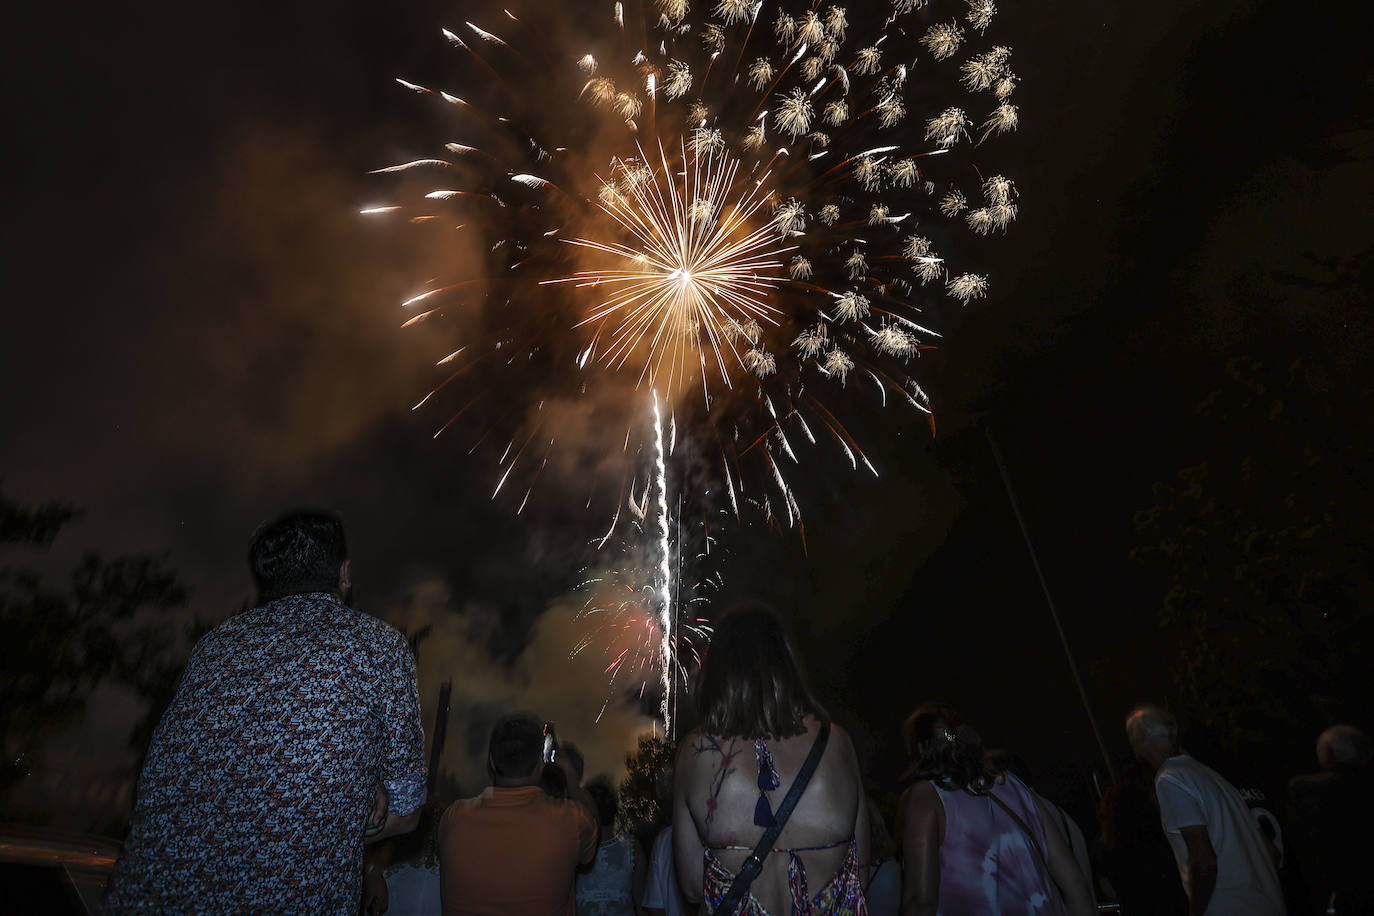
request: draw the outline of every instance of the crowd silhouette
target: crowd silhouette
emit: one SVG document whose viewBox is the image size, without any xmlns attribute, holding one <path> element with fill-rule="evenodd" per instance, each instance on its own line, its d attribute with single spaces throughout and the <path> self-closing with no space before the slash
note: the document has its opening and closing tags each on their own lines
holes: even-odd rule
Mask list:
<svg viewBox="0 0 1374 916">
<path fill-rule="evenodd" d="M 254 534 L 249 557 L 263 602 L 203 638 L 148 749 L 129 832 L 103 904 L 103 913 L 328 913 L 569 916 L 836 914 L 840 916 L 1080 916 L 1101 911 L 1138 915 L 1374 914 L 1372 755 L 1369 735 L 1352 725 L 1332 725 L 1316 741 L 1317 772 L 1292 779 L 1286 804 L 1256 810 L 1222 774 L 1186 752 L 1174 714 L 1151 703 L 1129 710 L 1123 726 L 1136 760 L 1099 793 L 1098 823 L 1079 824 L 1059 804 L 1035 791 L 1030 765 L 1013 750 L 987 748 L 978 730 L 947 702 L 924 702 L 897 724 L 907 755 L 900 801 L 884 813 L 847 731 L 813 698 L 781 617 L 764 605 L 740 605 L 722 615 L 694 683 L 695 720 L 653 777 L 657 816 L 629 823 L 609 775 L 585 776 L 583 756 L 552 724 L 529 712 L 509 711 L 490 730 L 485 791 L 445 805 L 426 797 L 426 774 L 413 655 L 400 632 L 348 606 L 351 577 L 342 524 L 330 513 L 305 512 L 277 518 Z"/>
</svg>

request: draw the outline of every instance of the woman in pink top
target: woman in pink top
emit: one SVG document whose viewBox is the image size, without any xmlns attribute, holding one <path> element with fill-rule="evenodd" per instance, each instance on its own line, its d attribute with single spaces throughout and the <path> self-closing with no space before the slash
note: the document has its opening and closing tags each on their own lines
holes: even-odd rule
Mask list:
<svg viewBox="0 0 1374 916">
<path fill-rule="evenodd" d="M 1010 774 L 999 776 L 988 771 L 980 738 L 947 707 L 929 703 L 918 708 L 908 719 L 903 732 L 913 764 L 908 772 L 919 780 L 903 795 L 899 817 L 903 863 L 902 916 L 1091 916 L 1094 908 L 1089 888 L 1061 834 L 1029 790 Z"/>
</svg>

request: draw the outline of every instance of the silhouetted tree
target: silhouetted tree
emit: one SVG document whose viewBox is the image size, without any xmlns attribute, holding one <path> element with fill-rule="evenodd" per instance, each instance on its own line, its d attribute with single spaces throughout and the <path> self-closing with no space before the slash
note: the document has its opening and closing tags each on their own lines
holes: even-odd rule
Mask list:
<svg viewBox="0 0 1374 916">
<path fill-rule="evenodd" d="M 51 584 L 32 564 L 35 552 L 49 548 L 64 526 L 81 515 L 73 506 L 53 501 L 32 507 L 8 499 L 0 491 L 0 546 L 5 562 L 0 568 L 0 723 L 0 795 L 29 773 L 39 756 L 45 739 L 80 715 L 91 692 L 104 681 L 126 685 L 148 704 L 148 713 L 135 727 L 130 742 L 142 746 L 171 696 L 185 660 L 177 644 L 176 631 L 165 619 L 167 612 L 184 606 L 188 594 L 160 557 L 126 555 L 107 560 L 87 552 L 60 585 Z M 194 621 L 186 634 L 192 639 L 205 629 L 204 621 Z"/>
<path fill-rule="evenodd" d="M 639 735 L 636 752 L 626 754 L 626 774 L 619 787 L 620 806 L 617 821 L 617 832 L 626 833 L 648 826 L 656 826 L 667 819 L 667 812 L 661 810 L 657 792 L 658 781 L 673 767 L 674 747 L 667 739 L 653 735 Z"/>
<path fill-rule="evenodd" d="M 1371 681 L 1366 669 L 1374 618 L 1374 588 L 1370 573 L 1374 507 L 1371 491 L 1371 439 L 1368 422 L 1374 402 L 1368 387 L 1351 391 L 1331 381 L 1323 372 L 1299 361 L 1277 370 L 1252 359 L 1231 359 L 1226 382 L 1199 405 L 1199 414 L 1215 427 L 1202 460 L 1179 471 L 1175 480 L 1154 485 L 1154 505 L 1138 513 L 1135 520 L 1141 543 L 1134 555 L 1163 565 L 1172 577 L 1160 615 L 1161 624 L 1179 639 L 1173 672 L 1190 717 L 1231 746 L 1262 738 L 1276 726 L 1313 730 L 1339 716 L 1367 712 Z"/>
</svg>

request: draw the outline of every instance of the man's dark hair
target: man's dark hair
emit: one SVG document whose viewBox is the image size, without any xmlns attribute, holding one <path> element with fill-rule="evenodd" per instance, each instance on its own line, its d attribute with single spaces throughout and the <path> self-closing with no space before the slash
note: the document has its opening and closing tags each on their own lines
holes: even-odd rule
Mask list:
<svg viewBox="0 0 1374 916">
<path fill-rule="evenodd" d="M 593 801 L 598 811 L 599 821 L 602 825 L 610 825 L 614 823 L 619 809 L 618 797 L 615 789 L 612 785 L 609 777 L 602 774 L 592 779 L 586 787 L 586 791 Z"/>
<path fill-rule="evenodd" d="M 259 594 L 259 601 L 264 602 L 287 596 L 317 592 L 333 592 L 339 587 L 340 567 L 348 557 L 342 518 L 337 513 L 315 510 L 293 511 L 258 527 L 250 540 L 248 559 Z"/>
<path fill-rule="evenodd" d="M 542 755 L 543 743 L 542 725 L 534 716 L 524 713 L 503 716 L 492 729 L 489 745 L 490 764 L 496 777 L 518 779 L 531 775 Z"/>
<path fill-rule="evenodd" d="M 745 604 L 732 609 L 718 622 L 699 674 L 696 694 L 704 733 L 719 737 L 738 737 L 750 740 L 791 737 L 806 732 L 806 715 L 826 719 L 824 711 L 810 694 L 782 623 L 776 612 L 762 604 Z"/>
</svg>

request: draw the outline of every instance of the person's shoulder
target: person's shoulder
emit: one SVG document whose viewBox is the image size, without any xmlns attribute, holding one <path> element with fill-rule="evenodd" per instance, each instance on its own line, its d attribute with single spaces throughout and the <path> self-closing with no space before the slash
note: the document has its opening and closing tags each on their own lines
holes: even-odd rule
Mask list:
<svg viewBox="0 0 1374 916">
<path fill-rule="evenodd" d="M 211 647 L 237 636 L 240 632 L 257 624 L 265 614 L 267 605 L 260 605 L 252 608 L 245 607 L 216 624 L 202 635 L 197 645 Z"/>
<path fill-rule="evenodd" d="M 1181 754 L 1167 759 L 1162 763 L 1155 775 L 1155 784 L 1189 782 L 1194 781 L 1205 774 L 1210 769 L 1190 756 Z"/>
<path fill-rule="evenodd" d="M 908 786 L 902 793 L 899 800 L 899 807 L 906 807 L 916 805 L 937 803 L 939 799 L 939 792 L 934 782 L 928 779 L 921 779 Z"/>
<path fill-rule="evenodd" d="M 990 790 L 999 786 L 1005 787 L 1007 792 L 1023 799 L 1032 807 L 1040 804 L 1052 809 L 1058 807 L 1029 787 L 1014 774 L 1010 772 L 1002 772 L 996 777 L 989 786 Z"/>
<path fill-rule="evenodd" d="M 333 600 L 325 609 L 330 614 L 336 630 L 340 635 L 355 641 L 362 647 L 371 650 L 373 654 L 382 657 L 392 657 L 409 654 L 409 641 L 398 628 L 374 615 Z"/>
<path fill-rule="evenodd" d="M 831 721 L 829 725 L 829 733 L 828 744 L 835 747 L 845 753 L 855 753 L 852 739 L 846 729 L 837 722 Z M 817 721 L 815 730 L 818 735 L 823 723 Z"/>
<path fill-rule="evenodd" d="M 686 773 L 694 770 L 698 761 L 709 749 L 721 747 L 721 738 L 707 734 L 703 729 L 698 728 L 680 737 L 676 754 L 676 763 L 679 773 Z"/>
<path fill-rule="evenodd" d="M 475 796 L 459 799 L 447 805 L 441 817 L 441 824 L 459 820 L 482 808 L 484 799 L 488 796 L 486 792 Z"/>
<path fill-rule="evenodd" d="M 572 835 L 581 837 L 590 834 L 594 835 L 598 827 L 595 817 L 581 804 L 571 798 L 556 798 L 540 792 L 535 801 L 536 816 L 556 831 L 567 831 Z"/>
<path fill-rule="evenodd" d="M 1240 793 L 1234 784 L 1213 767 L 1186 754 L 1167 760 L 1155 782 L 1158 787 L 1160 781 L 1159 777 L 1165 777 L 1167 781 L 1176 785 L 1185 786 L 1199 793 Z"/>
<path fill-rule="evenodd" d="M 263 626 L 265 605 L 252 608 L 246 608 L 221 621 L 201 635 L 192 649 L 187 670 L 189 675 L 193 675 L 203 665 L 215 666 L 217 660 L 251 650 L 248 645 L 254 641 L 250 635 L 254 630 Z"/>
<path fill-rule="evenodd" d="M 391 650 L 409 649 L 409 642 L 405 635 L 399 628 L 376 616 L 366 612 L 351 608 L 345 608 L 352 615 L 359 630 L 372 636 L 382 645 Z"/>
<path fill-rule="evenodd" d="M 456 800 L 446 806 L 439 819 L 438 834 L 445 845 L 451 845 L 455 838 L 459 838 L 469 834 L 471 828 L 475 823 L 479 823 L 482 816 L 482 795 Z"/>
<path fill-rule="evenodd" d="M 552 796 L 542 792 L 537 797 L 537 804 L 545 811 L 556 817 L 575 820 L 582 820 L 595 821 L 584 805 L 571 798 L 561 798 Z"/>
</svg>

